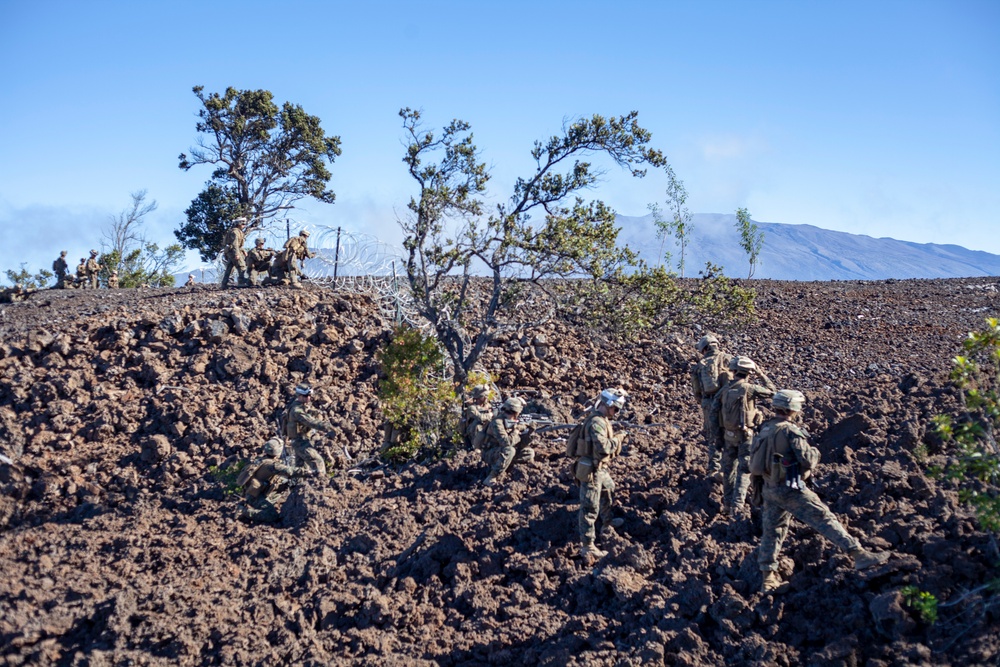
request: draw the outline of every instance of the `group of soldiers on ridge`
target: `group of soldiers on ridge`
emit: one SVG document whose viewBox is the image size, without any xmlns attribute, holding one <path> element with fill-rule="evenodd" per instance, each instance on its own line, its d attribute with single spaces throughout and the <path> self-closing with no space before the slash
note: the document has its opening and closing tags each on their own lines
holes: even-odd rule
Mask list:
<svg viewBox="0 0 1000 667">
<path fill-rule="evenodd" d="M 99 252 L 91 249 L 89 259 L 81 258 L 76 268 L 75 274 L 71 274 L 66 259 L 68 252 L 64 249 L 53 263 L 52 268 L 56 278 L 55 289 L 97 289 L 99 285 L 99 276 L 104 267 L 98 260 Z M 112 271 L 108 278 L 108 288 L 118 288 L 118 271 Z"/>
<path fill-rule="evenodd" d="M 257 238 L 253 249 L 248 252 L 244 249 L 246 218 L 237 218 L 233 226 L 226 234 L 223 245 L 223 257 L 225 265 L 221 286 L 228 287 L 235 269 L 237 286 L 247 286 L 281 284 L 286 285 L 299 285 L 302 275 L 301 263 L 306 259 L 314 257 L 315 253 L 309 250 L 307 244 L 309 233 L 306 229 L 287 240 L 281 251 L 265 247 L 265 238 Z"/>
</svg>

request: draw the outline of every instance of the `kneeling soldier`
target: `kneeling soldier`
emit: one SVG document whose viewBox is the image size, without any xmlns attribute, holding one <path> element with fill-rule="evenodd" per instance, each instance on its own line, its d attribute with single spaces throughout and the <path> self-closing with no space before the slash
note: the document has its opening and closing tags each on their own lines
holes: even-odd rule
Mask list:
<svg viewBox="0 0 1000 667">
<path fill-rule="evenodd" d="M 535 429 L 518 421 L 525 404 L 521 398 L 513 397 L 506 400 L 487 428 L 483 448 L 483 460 L 492 467 L 484 483 L 491 486 L 513 463 L 521 464 L 530 463 L 534 460 L 534 450 L 528 446 Z"/>
<path fill-rule="evenodd" d="M 246 500 L 248 505 L 241 516 L 245 519 L 253 521 L 271 523 L 278 520 L 280 504 L 285 500 L 288 494 L 290 480 L 294 477 L 300 475 L 303 469 L 287 465 L 279 459 L 283 451 L 283 446 L 278 438 L 273 438 L 264 445 L 265 457 L 247 466 L 236 481 L 243 486 Z"/>
<path fill-rule="evenodd" d="M 308 465 L 314 472 L 326 476 L 326 464 L 322 457 L 312 445 L 310 437 L 313 430 L 328 432 L 332 429 L 332 425 L 328 422 L 320 420 L 309 414 L 305 407 L 311 402 L 312 388 L 306 384 L 299 384 L 295 389 L 295 397 L 288 406 L 285 418 L 286 435 L 290 446 L 295 455 L 297 465 Z"/>
</svg>

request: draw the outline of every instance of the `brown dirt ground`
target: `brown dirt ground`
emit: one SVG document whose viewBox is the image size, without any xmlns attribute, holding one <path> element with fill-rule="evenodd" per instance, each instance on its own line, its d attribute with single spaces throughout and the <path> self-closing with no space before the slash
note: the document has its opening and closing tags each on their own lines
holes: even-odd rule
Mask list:
<svg viewBox="0 0 1000 667">
<path fill-rule="evenodd" d="M 503 390 L 535 387 L 534 406 L 563 418 L 606 385 L 623 384 L 632 394 L 630 419 L 667 424 L 632 437 L 611 472 L 618 485 L 616 512 L 626 520 L 607 557 L 589 568 L 577 557 L 576 496 L 558 437 L 539 443 L 537 463 L 515 470 L 495 489 L 477 486 L 486 471 L 475 453 L 461 451 L 437 463 L 347 472 L 342 447 L 359 460 L 378 450 L 381 434 L 375 353 L 390 329 L 368 298 L 320 289 L 46 291 L 0 309 L 0 451 L 15 461 L 0 468 L 0 664 L 85 665 L 301 664 L 792 665 L 995 665 L 1000 655 L 1000 610 L 973 596 L 944 609 L 937 624 L 927 626 L 900 604 L 900 587 L 913 584 L 945 601 L 998 576 L 996 542 L 982 533 L 953 490 L 925 476 L 924 468 L 948 455 L 928 429 L 930 417 L 957 405 L 946 375 L 963 336 L 1000 308 L 996 279 L 809 283 L 757 281 L 759 322 L 743 330 L 722 330 L 725 348 L 756 359 L 780 386 L 801 389 L 809 397 L 804 420 L 824 458 L 812 486 L 865 545 L 895 553 L 889 564 L 858 574 L 846 556 L 808 528 L 794 524 L 783 551 L 782 570 L 792 590 L 772 600 L 757 594 L 757 518 L 722 519 L 720 488 L 705 478 L 699 416 L 686 379 L 697 328 L 677 329 L 628 346 L 604 341 L 564 321 L 545 327 L 545 349 L 531 336 L 499 339 L 483 360 Z M 238 521 L 239 500 L 212 471 L 255 456 L 295 382 L 305 379 L 318 386 L 316 405 L 338 425 L 325 453 L 338 464 L 330 478 L 296 487 L 277 526 L 251 526 Z M 920 464 L 913 454 L 922 445 L 931 457 Z"/>
</svg>

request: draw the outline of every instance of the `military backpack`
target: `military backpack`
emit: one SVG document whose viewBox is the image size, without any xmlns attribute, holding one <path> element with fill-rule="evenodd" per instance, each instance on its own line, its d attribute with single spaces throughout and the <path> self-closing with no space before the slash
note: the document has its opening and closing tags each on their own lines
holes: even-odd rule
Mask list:
<svg viewBox="0 0 1000 667">
<path fill-rule="evenodd" d="M 723 371 L 723 365 L 725 362 L 721 353 L 717 353 L 702 359 L 698 362 L 698 377 L 701 387 L 703 396 L 709 397 L 719 390 L 720 386 L 719 378 Z"/>
</svg>

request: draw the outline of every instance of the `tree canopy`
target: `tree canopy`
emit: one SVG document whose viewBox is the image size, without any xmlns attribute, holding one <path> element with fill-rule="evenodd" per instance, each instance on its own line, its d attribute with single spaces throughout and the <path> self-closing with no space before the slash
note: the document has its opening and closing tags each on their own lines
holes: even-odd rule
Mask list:
<svg viewBox="0 0 1000 667">
<path fill-rule="evenodd" d="M 205 94 L 202 85 L 192 89 L 201 104 L 196 129 L 199 134 L 197 146 L 179 155 L 179 169 L 188 170 L 197 165 L 206 164 L 216 167 L 206 188 L 193 202 L 187 212 L 187 223 L 175 233 L 186 247 L 199 250 L 203 257 L 216 255 L 221 246 L 221 236 L 216 233 L 218 224 L 225 222 L 223 236 L 235 217 L 248 217 L 247 232 L 266 226 L 271 220 L 293 208 L 297 201 L 309 197 L 328 203 L 334 203 L 335 193 L 327 187 L 332 176 L 328 168 L 341 153 L 339 136 L 327 136 L 318 117 L 307 114 L 300 106 L 286 102 L 279 108 L 268 90 L 240 90 L 230 87 L 222 95 L 215 93 Z"/>
<path fill-rule="evenodd" d="M 635 252 L 618 246 L 614 212 L 600 200 L 586 202 L 577 194 L 599 182 L 603 172 L 581 158 L 603 153 L 635 177 L 644 176 L 646 166 L 662 167 L 668 164 L 661 152 L 648 146 L 652 135 L 638 124 L 636 112 L 610 119 L 597 115 L 572 122 L 545 142 L 537 141 L 530 153 L 535 163 L 534 173 L 516 180 L 510 198 L 487 215 L 482 200 L 490 175 L 480 159 L 468 123 L 456 119 L 437 136 L 420 128 L 421 112 L 406 108 L 400 111 L 407 137 L 405 162 L 420 191 L 408 204 L 410 214 L 400 221 L 407 253 L 407 276 L 420 314 L 431 322 L 451 360 L 456 380 L 463 383 L 490 341 L 500 332 L 537 324 L 547 313 L 535 310 L 527 323 L 516 316 L 524 283 L 533 283 L 542 293 L 554 297 L 552 282 L 542 279 L 584 276 L 595 279 L 610 276 L 635 261 Z M 484 269 L 491 278 L 488 301 L 481 308 L 470 288 L 474 271 Z"/>
</svg>

